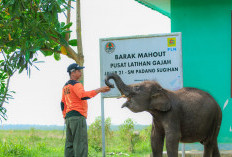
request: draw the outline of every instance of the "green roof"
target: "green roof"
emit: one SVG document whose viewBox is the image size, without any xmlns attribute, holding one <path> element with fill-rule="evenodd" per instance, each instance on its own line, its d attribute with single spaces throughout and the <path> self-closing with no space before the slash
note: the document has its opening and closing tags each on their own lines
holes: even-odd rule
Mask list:
<svg viewBox="0 0 232 157">
<path fill-rule="evenodd" d="M 153 9 L 151 10 L 155 10 L 166 16 L 170 18 L 171 12 L 170 5 L 171 1 L 170 3 L 171 0 L 134 0 L 146 6 L 147 7 Z"/>
</svg>

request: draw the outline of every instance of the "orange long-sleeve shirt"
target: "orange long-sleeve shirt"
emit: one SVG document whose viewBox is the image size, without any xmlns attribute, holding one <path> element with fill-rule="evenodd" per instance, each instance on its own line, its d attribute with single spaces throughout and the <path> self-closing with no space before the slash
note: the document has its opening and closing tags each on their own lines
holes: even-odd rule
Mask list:
<svg viewBox="0 0 232 157">
<path fill-rule="evenodd" d="M 97 95 L 97 93 L 95 90 L 89 91 L 85 91 L 83 86 L 80 82 L 73 80 L 69 80 L 65 85 L 63 88 L 62 93 L 62 95 L 61 106 L 64 119 L 67 113 L 71 111 L 77 111 L 82 115 L 87 118 L 87 112 L 88 108 L 87 99 L 89 99 Z"/>
</svg>

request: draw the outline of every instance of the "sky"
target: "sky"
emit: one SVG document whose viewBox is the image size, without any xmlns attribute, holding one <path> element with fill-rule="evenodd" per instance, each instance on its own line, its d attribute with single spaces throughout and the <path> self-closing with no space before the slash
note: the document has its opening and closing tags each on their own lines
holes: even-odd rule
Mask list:
<svg viewBox="0 0 232 157">
<path fill-rule="evenodd" d="M 86 91 L 96 89 L 100 87 L 100 68 L 99 39 L 104 38 L 129 36 L 170 33 L 171 27 L 169 18 L 159 13 L 144 6 L 133 0 L 81 0 L 82 39 L 85 62 L 84 78 L 85 82 L 84 86 Z M 7 110 L 8 120 L 3 122 L 3 124 L 26 124 L 49 125 L 64 125 L 64 121 L 61 113 L 60 104 L 62 93 L 62 88 L 69 79 L 69 75 L 66 71 L 69 64 L 74 63 L 74 61 L 62 55 L 61 61 L 57 61 L 52 57 L 45 57 L 38 53 L 38 59 L 45 62 L 37 64 L 37 66 L 40 70 L 33 68 L 29 79 L 25 71 L 21 75 L 15 74 L 11 79 L 10 86 L 10 90 L 16 92 L 13 99 L 8 104 L 4 104 L 4 106 Z M 126 108 L 121 109 L 121 105 L 126 101 L 123 99 L 109 98 L 104 100 L 104 114 L 105 118 L 111 118 L 111 123 L 118 125 L 123 123 L 126 119 L 130 118 L 138 124 L 150 125 L 152 121 L 152 118 L 150 114 L 145 112 L 135 113 Z M 90 125 L 99 116 L 101 116 L 101 97 L 99 93 L 98 95 L 88 101 L 88 113 L 87 124 Z M 73 31 L 71 38 L 76 38 L 75 27 L 75 9 L 72 9 L 72 16 L 71 20 L 74 24 L 71 28 Z M 61 15 L 60 20 L 65 22 L 65 17 Z"/>
</svg>

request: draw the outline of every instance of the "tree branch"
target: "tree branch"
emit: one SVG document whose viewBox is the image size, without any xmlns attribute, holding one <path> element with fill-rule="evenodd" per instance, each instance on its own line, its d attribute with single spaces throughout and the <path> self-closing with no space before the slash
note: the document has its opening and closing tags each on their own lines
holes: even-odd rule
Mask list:
<svg viewBox="0 0 232 157">
<path fill-rule="evenodd" d="M 78 58 L 82 58 L 69 46 L 66 46 L 61 44 L 58 40 L 58 39 L 55 38 L 50 36 L 51 39 L 57 43 L 65 47 L 68 52 L 67 56 L 73 59 L 73 61 L 74 59 L 76 63 L 80 64 L 80 60 L 79 62 L 80 59 Z"/>
</svg>

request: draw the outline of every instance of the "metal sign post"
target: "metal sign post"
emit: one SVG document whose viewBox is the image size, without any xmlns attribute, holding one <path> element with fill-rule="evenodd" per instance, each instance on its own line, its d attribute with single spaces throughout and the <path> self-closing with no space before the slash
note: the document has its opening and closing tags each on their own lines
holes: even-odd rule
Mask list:
<svg viewBox="0 0 232 157">
<path fill-rule="evenodd" d="M 185 145 L 186 144 L 182 143 L 182 157 L 185 157 Z"/>
<path fill-rule="evenodd" d="M 105 154 L 105 126 L 104 122 L 105 124 L 104 113 L 104 99 L 102 95 L 101 96 L 101 115 L 102 129 L 102 157 L 103 157 L 107 156 Z"/>
</svg>

